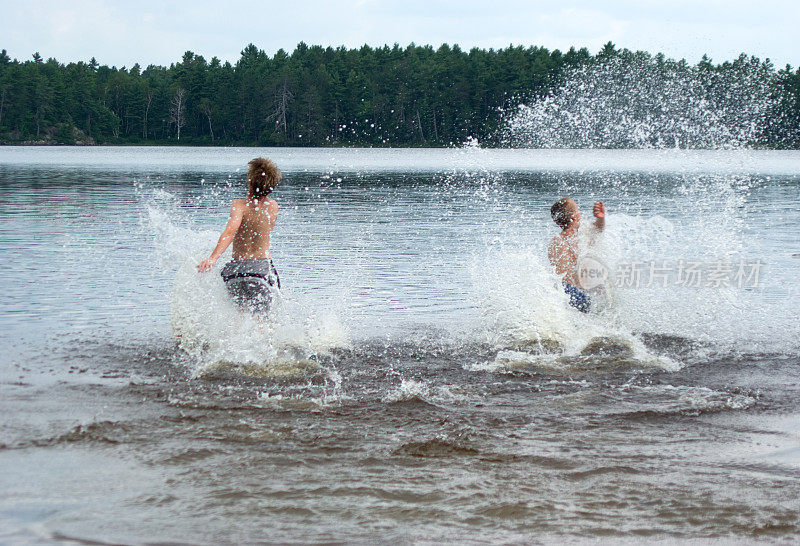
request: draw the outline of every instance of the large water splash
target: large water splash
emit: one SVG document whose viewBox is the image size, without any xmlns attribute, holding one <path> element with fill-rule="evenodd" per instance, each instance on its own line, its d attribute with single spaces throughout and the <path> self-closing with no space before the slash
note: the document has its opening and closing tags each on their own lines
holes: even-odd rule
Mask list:
<svg viewBox="0 0 800 546">
<path fill-rule="evenodd" d="M 304 376 L 319 369 L 316 357 L 332 348 L 347 345 L 347 332 L 339 320 L 337 302 L 309 300 L 301 295 L 284 289 L 267 317 L 257 317 L 238 309 L 231 300 L 219 275 L 223 263 L 218 263 L 208 275 L 196 272 L 196 265 L 213 245 L 217 235 L 215 231 L 193 229 L 190 222 L 179 210 L 177 196 L 161 189 L 150 190 L 143 185 L 137 187 L 148 214 L 142 218 L 142 227 L 153 236 L 155 254 L 164 270 L 175 272 L 170 298 L 170 320 L 176 345 L 186 353 L 195 364 L 195 375 L 210 377 L 227 374 L 266 377 Z M 324 370 L 328 375 L 336 370 Z"/>
<path fill-rule="evenodd" d="M 775 99 L 770 95 L 774 74 L 769 63 L 743 56 L 731 63 L 716 68 L 706 61 L 695 66 L 638 53 L 616 57 L 577 67 L 568 72 L 562 85 L 544 97 L 521 105 L 508 113 L 500 138 L 503 146 L 542 148 L 698 148 L 711 149 L 748 147 L 760 141 L 775 106 Z"/>
</svg>

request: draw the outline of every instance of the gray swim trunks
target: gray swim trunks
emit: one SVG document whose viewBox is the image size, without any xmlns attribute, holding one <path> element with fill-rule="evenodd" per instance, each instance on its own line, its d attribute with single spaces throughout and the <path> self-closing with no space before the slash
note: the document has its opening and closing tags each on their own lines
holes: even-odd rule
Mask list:
<svg viewBox="0 0 800 546">
<path fill-rule="evenodd" d="M 280 287 L 280 279 L 271 259 L 265 258 L 263 259 L 254 259 L 232 260 L 223 267 L 221 274 L 229 293 L 237 305 L 244 310 L 256 313 L 264 313 L 268 311 L 275 293 Z"/>
</svg>

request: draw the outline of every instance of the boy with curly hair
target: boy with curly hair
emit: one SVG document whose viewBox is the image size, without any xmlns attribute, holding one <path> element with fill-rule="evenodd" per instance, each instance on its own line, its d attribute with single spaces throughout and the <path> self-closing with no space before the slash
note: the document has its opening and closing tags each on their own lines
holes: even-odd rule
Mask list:
<svg viewBox="0 0 800 546">
<path fill-rule="evenodd" d="M 565 197 L 558 200 L 551 208 L 551 217 L 561 230 L 551 241 L 548 251 L 548 257 L 557 274 L 561 277 L 565 293 L 569 296 L 569 304 L 582 312 L 588 312 L 591 305 L 591 298 L 581 285 L 578 272 L 579 242 L 578 231 L 581 217 L 577 204 L 570 197 Z M 593 227 L 596 233 L 602 231 L 605 226 L 605 208 L 603 203 L 599 201 L 594 203 L 593 214 L 596 218 Z"/>
<path fill-rule="evenodd" d="M 276 222 L 279 207 L 276 201 L 268 197 L 283 177 L 276 164 L 267 158 L 256 158 L 250 161 L 247 177 L 248 193 L 246 199 L 233 199 L 229 220 L 209 258 L 201 262 L 196 268 L 201 272 L 208 272 L 232 242 L 232 260 L 225 265 L 220 273 L 231 296 L 240 307 L 255 312 L 266 312 L 269 308 L 274 290 L 280 288 L 280 281 L 269 254 L 271 234 Z"/>
</svg>

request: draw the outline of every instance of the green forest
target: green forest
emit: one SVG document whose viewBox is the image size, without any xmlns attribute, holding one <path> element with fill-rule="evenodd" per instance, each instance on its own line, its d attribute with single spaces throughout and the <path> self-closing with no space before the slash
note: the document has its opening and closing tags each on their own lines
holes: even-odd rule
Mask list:
<svg viewBox="0 0 800 546">
<path fill-rule="evenodd" d="M 235 64 L 186 52 L 181 60 L 169 66 L 108 67 L 92 60 L 66 64 L 34 54 L 29 61 L 12 60 L 4 49 L 0 55 L 0 144 L 23 144 L 341 146 L 452 146 L 474 136 L 485 144 L 497 146 L 505 112 L 519 103 L 553 94 L 576 67 L 609 62 L 648 62 L 663 73 L 692 70 L 739 74 L 756 66 L 765 79 L 774 98 L 770 119 L 754 145 L 778 148 L 800 148 L 800 69 L 777 69 L 769 62 L 744 55 L 717 65 L 705 58 L 696 66 L 657 55 L 620 49 L 609 43 L 593 56 L 586 48 L 563 52 L 540 47 L 462 50 L 457 46 L 363 47 L 356 49 L 310 46 L 301 42 L 291 54 L 281 49 L 271 56 L 250 43 Z"/>
</svg>

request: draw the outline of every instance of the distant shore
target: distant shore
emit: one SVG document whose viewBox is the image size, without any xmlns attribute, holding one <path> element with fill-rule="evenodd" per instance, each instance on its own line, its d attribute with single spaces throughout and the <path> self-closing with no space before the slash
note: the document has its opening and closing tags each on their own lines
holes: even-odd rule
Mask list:
<svg viewBox="0 0 800 546">
<path fill-rule="evenodd" d="M 661 147 L 673 142 L 701 147 L 724 147 L 730 140 L 762 147 L 800 149 L 800 71 L 788 66 L 778 69 L 769 60 L 742 54 L 734 60 L 717 63 L 706 57 L 694 65 L 658 54 L 617 48 L 611 41 L 594 54 L 583 48 L 564 51 L 537 46 L 463 50 L 457 45 L 336 48 L 299 43 L 292 53 L 281 50 L 270 56 L 251 43 L 242 50 L 240 59 L 233 64 L 187 51 L 179 62 L 164 66 L 107 67 L 94 60 L 66 64 L 34 53 L 29 60 L 12 59 L 4 49 L 0 54 L 0 145 L 106 145 L 145 146 L 453 147 L 474 136 L 483 146 L 558 147 Z M 556 103 L 557 96 L 563 99 L 557 108 L 520 118 L 519 113 L 532 105 Z"/>
</svg>

